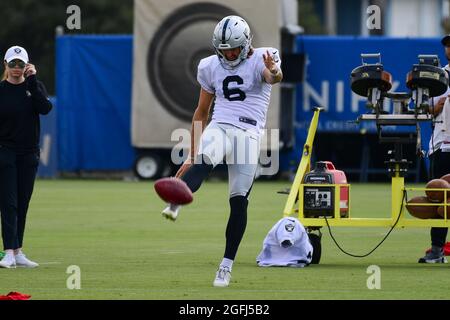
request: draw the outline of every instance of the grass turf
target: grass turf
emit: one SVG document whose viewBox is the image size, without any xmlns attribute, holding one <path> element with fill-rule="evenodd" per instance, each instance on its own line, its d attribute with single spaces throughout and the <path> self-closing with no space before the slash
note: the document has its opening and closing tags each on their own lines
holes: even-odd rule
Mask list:
<svg viewBox="0 0 450 320">
<path fill-rule="evenodd" d="M 324 234 L 322 241 L 323 250 L 321 263 L 304 269 L 284 268 L 258 268 L 254 260 L 261 249 L 263 240 L 268 231 L 281 216 L 286 197 L 275 192 L 290 185 L 286 182 L 260 182 L 255 184 L 251 197 L 247 230 L 241 245 L 233 271 L 233 278 L 229 288 L 213 288 L 212 281 L 224 250 L 224 233 L 229 210 L 226 182 L 208 182 L 196 193 L 194 203 L 184 208 L 178 221 L 174 223 L 164 220 L 160 214 L 163 204 L 153 191 L 153 184 L 140 182 L 55 180 L 37 182 L 30 208 L 24 249 L 29 256 L 42 264 L 38 269 L 0 269 L 0 295 L 14 290 L 30 294 L 35 299 L 239 299 L 448 299 L 449 265 L 423 265 L 416 262 L 430 243 L 428 228 L 414 228 L 396 229 L 379 249 L 367 258 L 357 259 L 342 254 L 332 242 L 326 229 L 322 229 Z M 355 183 L 352 187 L 352 205 L 353 217 L 388 217 L 390 213 L 390 184 L 365 185 Z M 365 254 L 377 244 L 388 230 L 384 228 L 343 228 L 332 228 L 336 238 L 345 249 L 355 254 Z M 369 290 L 365 284 L 369 276 L 366 272 L 369 265 L 378 265 L 381 269 L 381 290 Z M 68 290 L 66 284 L 69 275 L 65 272 L 71 264 L 81 267 L 81 290 Z"/>
</svg>

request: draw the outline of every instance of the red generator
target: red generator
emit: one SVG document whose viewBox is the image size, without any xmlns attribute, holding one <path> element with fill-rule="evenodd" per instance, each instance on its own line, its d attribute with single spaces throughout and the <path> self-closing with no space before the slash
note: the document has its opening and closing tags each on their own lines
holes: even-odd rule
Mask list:
<svg viewBox="0 0 450 320">
<path fill-rule="evenodd" d="M 333 217 L 336 202 L 334 198 L 334 188 L 329 186 L 304 186 L 303 202 L 304 206 L 303 209 L 304 217 L 309 218 L 313 218 L 322 216 Z M 321 161 L 316 163 L 315 169 L 306 174 L 303 181 L 303 184 L 347 184 L 347 179 L 344 172 L 340 170 L 336 170 L 335 166 L 330 161 Z M 342 186 L 340 189 L 340 200 L 339 198 L 340 214 L 341 217 L 348 217 L 349 205 L 349 190 L 348 186 Z"/>
</svg>

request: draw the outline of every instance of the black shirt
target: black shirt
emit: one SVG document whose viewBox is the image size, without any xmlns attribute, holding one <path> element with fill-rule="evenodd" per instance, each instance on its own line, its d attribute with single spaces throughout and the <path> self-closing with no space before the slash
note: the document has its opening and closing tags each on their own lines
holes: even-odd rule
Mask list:
<svg viewBox="0 0 450 320">
<path fill-rule="evenodd" d="M 26 81 L 20 84 L 12 84 L 5 80 L 0 82 L 0 145 L 14 150 L 20 153 L 30 153 L 39 151 L 40 125 L 39 114 L 48 114 L 52 108 L 52 103 L 48 100 L 46 90 L 43 84 L 37 80 L 35 75 L 27 77 Z"/>
</svg>

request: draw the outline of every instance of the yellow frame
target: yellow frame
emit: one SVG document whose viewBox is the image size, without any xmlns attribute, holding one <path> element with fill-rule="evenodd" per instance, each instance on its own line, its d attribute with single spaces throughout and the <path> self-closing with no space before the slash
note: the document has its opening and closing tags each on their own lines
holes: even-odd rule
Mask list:
<svg viewBox="0 0 450 320">
<path fill-rule="evenodd" d="M 391 183 L 391 218 L 351 218 L 350 188 L 350 184 L 320 184 L 324 187 L 328 186 L 334 188 L 334 199 L 340 199 L 340 187 L 349 187 L 349 202 L 348 209 L 349 216 L 345 218 L 341 218 L 339 201 L 335 201 L 334 217 L 327 217 L 328 223 L 331 226 L 377 227 L 392 227 L 398 219 L 396 227 L 450 227 L 450 221 L 448 218 L 448 203 L 447 201 L 450 189 L 405 188 L 404 182 L 404 178 L 399 175 L 398 166 Z M 303 184 L 302 182 L 305 174 L 310 171 L 310 165 L 313 143 L 318 124 L 319 116 L 321 109 L 316 107 L 309 129 L 307 138 L 303 148 L 302 158 L 299 165 L 283 212 L 283 216 L 291 216 L 298 212 L 298 217 L 304 226 L 309 227 L 322 227 L 327 225 L 325 218 L 305 218 L 301 209 L 299 208 L 303 208 L 303 191 L 305 186 L 317 186 L 317 184 Z M 444 219 L 426 219 L 406 218 L 404 213 L 406 208 L 402 205 L 403 199 L 403 195 L 405 191 L 425 191 L 423 190 L 444 191 L 444 203 L 414 204 L 416 206 L 440 206 L 444 205 Z"/>
</svg>

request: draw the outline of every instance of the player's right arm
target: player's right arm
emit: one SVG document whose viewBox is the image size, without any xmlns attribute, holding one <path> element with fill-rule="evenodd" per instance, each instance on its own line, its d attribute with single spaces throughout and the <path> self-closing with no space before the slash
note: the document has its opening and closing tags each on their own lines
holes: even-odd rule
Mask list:
<svg viewBox="0 0 450 320">
<path fill-rule="evenodd" d="M 209 112 L 215 95 L 206 91 L 202 88 L 200 92 L 198 105 L 194 113 L 192 121 L 191 130 L 191 145 L 190 152 L 188 157 L 178 171 L 175 176 L 179 178 L 191 167 L 194 161 L 197 151 L 201 134 L 206 126 L 209 115 Z M 201 128 L 201 132 L 194 132 L 199 129 L 197 128 Z"/>
</svg>

